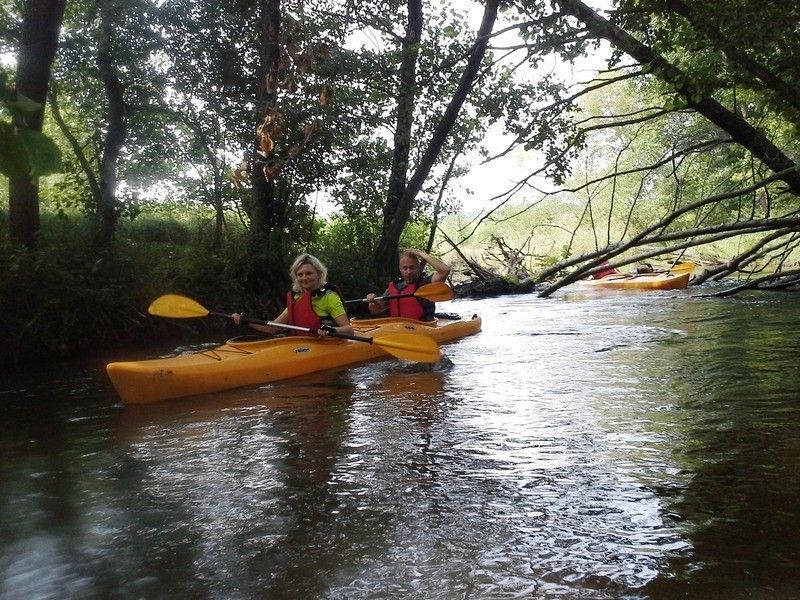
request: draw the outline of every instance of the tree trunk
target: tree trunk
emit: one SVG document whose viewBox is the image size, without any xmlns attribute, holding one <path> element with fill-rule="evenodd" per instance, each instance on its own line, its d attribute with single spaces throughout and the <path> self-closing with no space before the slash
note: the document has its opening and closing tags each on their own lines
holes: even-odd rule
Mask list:
<svg viewBox="0 0 800 600">
<path fill-rule="evenodd" d="M 40 104 L 40 108 L 15 123 L 18 128 L 26 128 L 41 132 L 44 115 L 44 108 L 51 71 L 51 66 L 55 56 L 66 0 L 28 0 L 25 4 L 21 40 L 17 66 L 16 85 L 17 94 L 23 95 Z M 9 184 L 9 213 L 10 233 L 11 241 L 33 249 L 40 226 L 38 184 L 27 177 L 13 177 Z"/>
<path fill-rule="evenodd" d="M 388 215 L 376 253 L 374 261 L 377 275 L 383 278 L 389 278 L 396 268 L 399 240 L 403 230 L 408 221 L 417 195 L 435 163 L 448 136 L 456 122 L 459 113 L 476 79 L 488 45 L 488 37 L 491 33 L 496 19 L 499 0 L 487 0 L 481 25 L 476 39 L 468 58 L 467 65 L 457 88 L 435 130 L 431 139 L 420 161 L 392 215 Z"/>
<path fill-rule="evenodd" d="M 421 0 L 407 0 L 408 18 L 405 36 L 402 41 L 402 55 L 397 102 L 397 119 L 394 136 L 394 145 L 391 168 L 388 183 L 387 198 L 383 213 L 383 232 L 385 232 L 400 202 L 406 186 L 408 172 L 411 143 L 411 134 L 414 117 L 415 99 L 417 91 L 416 75 L 420 41 L 422 32 L 422 7 Z"/>
<path fill-rule="evenodd" d="M 96 246 L 105 247 L 112 242 L 119 214 L 116 195 L 117 181 L 117 162 L 127 134 L 126 107 L 123 96 L 124 88 L 117 75 L 112 58 L 112 42 L 114 29 L 109 5 L 103 1 L 100 5 L 100 21 L 97 64 L 99 74 L 104 86 L 108 103 L 108 128 L 104 139 L 99 181 L 101 191 L 99 204 L 97 208 L 97 219 L 95 240 Z"/>
<path fill-rule="evenodd" d="M 723 130 L 730 134 L 733 140 L 748 150 L 757 158 L 775 172 L 786 172 L 781 178 L 789 187 L 793 194 L 800 195 L 800 174 L 797 170 L 797 165 L 762 133 L 737 114 L 733 113 L 718 102 L 702 93 L 694 86 L 686 74 L 623 30 L 602 17 L 589 7 L 579 0 L 556 0 L 563 10 L 583 22 L 595 36 L 606 39 L 616 48 L 623 51 L 643 65 L 649 65 L 685 99 L 688 107 L 696 111 Z"/>
<path fill-rule="evenodd" d="M 261 154 L 261 147 L 257 129 L 250 164 L 251 199 L 252 203 L 250 211 L 249 269 L 245 286 L 249 293 L 269 305 L 277 304 L 277 299 L 286 282 L 283 233 L 280 226 L 284 210 L 281 204 L 279 186 L 265 174 L 264 169 L 267 164 L 267 157 Z M 265 124 L 267 117 L 277 106 L 277 79 L 280 54 L 281 8 L 280 0 L 260 0 L 262 32 L 261 39 L 261 70 L 257 98 L 256 116 L 258 125 Z"/>
<path fill-rule="evenodd" d="M 262 74 L 257 94 L 257 111 L 258 123 L 262 123 L 270 110 L 275 108 L 277 97 L 274 83 L 277 79 L 278 65 L 280 54 L 279 38 L 281 25 L 280 0 L 262 0 L 261 72 Z M 251 235 L 257 239 L 269 234 L 275 227 L 278 217 L 275 194 L 275 184 L 265 176 L 264 169 L 265 163 L 259 153 L 260 147 L 258 137 L 255 137 L 250 176 L 252 188 Z"/>
</svg>

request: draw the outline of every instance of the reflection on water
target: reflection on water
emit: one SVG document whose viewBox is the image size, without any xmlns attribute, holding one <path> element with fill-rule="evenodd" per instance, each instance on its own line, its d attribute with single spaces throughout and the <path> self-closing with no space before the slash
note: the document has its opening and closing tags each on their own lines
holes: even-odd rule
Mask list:
<svg viewBox="0 0 800 600">
<path fill-rule="evenodd" d="M 570 294 L 549 301 L 527 296 L 451 303 L 442 308 L 484 316 L 484 332 L 443 349 L 452 364 L 435 369 L 388 361 L 282 383 L 145 406 L 121 407 L 99 365 L 16 375 L 0 388 L 0 598 L 154 597 L 285 598 L 796 598 L 800 583 L 796 567 L 800 554 L 800 439 L 798 299 L 784 294 L 719 300 L 694 298 L 684 291 L 652 294 Z"/>
</svg>

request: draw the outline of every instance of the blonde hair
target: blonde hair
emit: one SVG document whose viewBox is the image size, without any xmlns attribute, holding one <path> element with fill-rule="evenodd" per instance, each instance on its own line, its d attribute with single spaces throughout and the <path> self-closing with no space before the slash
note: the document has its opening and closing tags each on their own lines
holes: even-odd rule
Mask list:
<svg viewBox="0 0 800 600">
<path fill-rule="evenodd" d="M 292 290 L 299 293 L 303 291 L 297 279 L 296 272 L 303 265 L 308 264 L 312 266 L 319 275 L 320 279 L 319 283 L 320 287 L 327 283 L 327 268 L 319 259 L 312 255 L 307 253 L 302 253 L 295 259 L 290 268 L 289 273 L 292 283 Z"/>
</svg>

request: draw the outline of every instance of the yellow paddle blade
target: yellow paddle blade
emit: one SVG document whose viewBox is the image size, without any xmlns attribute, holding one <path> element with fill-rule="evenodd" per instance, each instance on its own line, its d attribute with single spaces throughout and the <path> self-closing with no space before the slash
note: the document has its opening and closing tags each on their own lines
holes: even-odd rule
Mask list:
<svg viewBox="0 0 800 600">
<path fill-rule="evenodd" d="M 439 347 L 435 340 L 424 335 L 411 333 L 398 333 L 373 338 L 372 343 L 379 346 L 391 354 L 399 358 L 415 362 L 434 363 L 438 361 L 441 356 Z"/>
<path fill-rule="evenodd" d="M 692 272 L 696 269 L 698 265 L 691 261 L 685 261 L 671 267 L 668 271 L 674 274 L 680 274 L 688 272 Z"/>
<path fill-rule="evenodd" d="M 154 300 L 148 308 L 148 312 L 153 315 L 165 317 L 178 318 L 189 318 L 204 317 L 209 315 L 209 311 L 197 302 L 187 297 L 173 294 L 166 294 Z"/>
<path fill-rule="evenodd" d="M 441 302 L 451 300 L 454 298 L 454 292 L 450 286 L 443 282 L 434 282 L 421 286 L 414 294 L 414 296 L 434 302 Z"/>
</svg>

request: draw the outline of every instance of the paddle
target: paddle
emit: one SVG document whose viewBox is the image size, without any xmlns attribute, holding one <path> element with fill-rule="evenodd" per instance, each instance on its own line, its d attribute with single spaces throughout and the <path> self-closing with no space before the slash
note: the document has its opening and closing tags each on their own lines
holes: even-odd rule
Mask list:
<svg viewBox="0 0 800 600">
<path fill-rule="evenodd" d="M 691 261 L 685 261 L 683 262 L 672 266 L 666 271 L 675 274 L 680 274 L 694 271 L 697 266 L 697 264 Z"/>
<path fill-rule="evenodd" d="M 396 357 L 411 361 L 433 363 L 437 362 L 441 356 L 438 345 L 433 339 L 420 334 L 406 333 L 391 334 L 378 337 L 364 337 L 333 332 L 328 332 L 330 337 L 352 340 L 377 345 Z M 214 316 L 232 319 L 232 315 L 220 312 L 210 311 L 195 301 L 187 297 L 173 294 L 166 294 L 153 301 L 147 311 L 153 315 L 174 318 L 192 318 Z M 309 333 L 316 333 L 317 329 L 242 317 L 241 322 L 274 327 Z"/>
<path fill-rule="evenodd" d="M 376 297 L 376 299 L 383 300 L 388 300 L 412 297 L 420 298 L 434 302 L 442 302 L 454 299 L 454 294 L 452 288 L 444 282 L 433 282 L 420 286 L 413 294 L 405 294 L 381 297 Z M 366 298 L 349 300 L 344 303 L 348 304 L 360 302 L 367 302 Z"/>
</svg>

